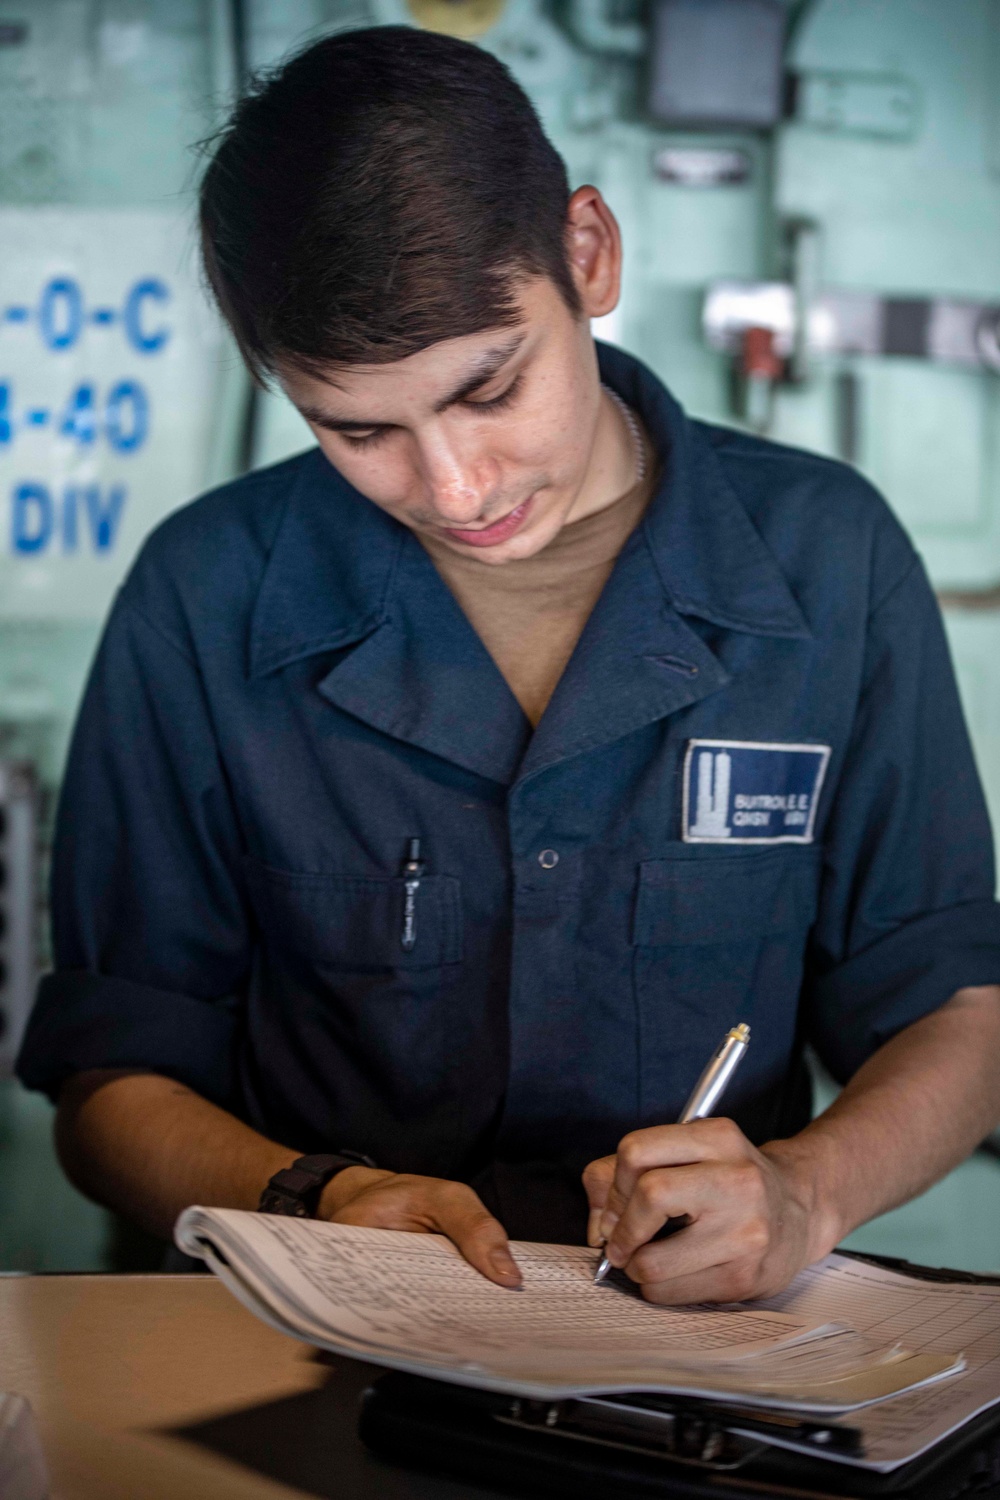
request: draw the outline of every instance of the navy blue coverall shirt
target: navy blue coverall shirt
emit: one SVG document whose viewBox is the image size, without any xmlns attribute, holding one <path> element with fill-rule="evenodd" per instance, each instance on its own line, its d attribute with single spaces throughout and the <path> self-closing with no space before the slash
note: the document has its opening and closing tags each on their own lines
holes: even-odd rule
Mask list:
<svg viewBox="0 0 1000 1500">
<path fill-rule="evenodd" d="M 662 458 L 663 478 L 645 518 L 625 547 L 535 732 L 416 537 L 352 489 L 317 449 L 231 484 L 171 516 L 148 540 L 113 609 L 81 710 L 61 803 L 54 871 L 55 972 L 44 980 L 19 1064 L 22 1080 L 53 1095 L 77 1069 L 138 1066 L 176 1078 L 293 1149 L 360 1149 L 386 1168 L 473 1181 L 513 1233 L 581 1239 L 585 1220 L 578 1171 L 632 1128 L 674 1120 L 710 1052 L 733 1023 L 750 1022 L 754 1039 L 725 1108 L 757 1143 L 801 1128 L 810 1108 L 801 1051 L 807 1042 L 842 1080 L 896 1031 L 943 1004 L 960 986 L 1000 982 L 1000 935 L 990 832 L 935 601 L 918 557 L 884 503 L 856 473 L 824 459 L 688 420 L 659 381 L 628 355 L 602 348 L 602 377 L 639 412 Z M 415 943 L 404 947 L 403 861 L 415 836 L 427 866 L 415 898 Z"/>
</svg>

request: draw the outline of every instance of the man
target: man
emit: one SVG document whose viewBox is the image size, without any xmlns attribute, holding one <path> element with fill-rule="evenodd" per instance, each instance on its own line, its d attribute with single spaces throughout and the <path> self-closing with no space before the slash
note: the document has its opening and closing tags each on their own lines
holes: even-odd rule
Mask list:
<svg viewBox="0 0 1000 1500">
<path fill-rule="evenodd" d="M 966 1155 L 995 1123 L 1000 1095 L 1000 937 L 989 830 L 935 606 L 919 560 L 885 506 L 856 474 L 824 460 L 689 421 L 657 380 L 626 354 L 593 346 L 588 323 L 616 305 L 620 268 L 619 230 L 599 191 L 569 186 L 525 96 L 489 54 L 438 36 L 392 28 L 336 36 L 300 55 L 237 107 L 201 189 L 208 278 L 253 373 L 277 380 L 313 428 L 319 448 L 228 486 L 172 516 L 149 540 L 115 604 L 81 712 L 59 818 L 54 884 L 56 971 L 45 980 L 20 1063 L 22 1079 L 57 1098 L 61 1159 L 79 1186 L 164 1236 L 189 1202 L 311 1213 L 341 1222 L 444 1232 L 494 1282 L 519 1283 L 506 1236 L 601 1240 L 652 1300 L 671 1303 L 772 1293 L 858 1224 L 920 1191 Z M 722 1033 L 745 1020 L 754 1038 L 718 1121 L 670 1125 Z M 847 1089 L 812 1125 L 801 1050 L 810 1042 Z M 653 1240 L 667 1217 L 691 1220 L 671 1239 Z"/>
</svg>

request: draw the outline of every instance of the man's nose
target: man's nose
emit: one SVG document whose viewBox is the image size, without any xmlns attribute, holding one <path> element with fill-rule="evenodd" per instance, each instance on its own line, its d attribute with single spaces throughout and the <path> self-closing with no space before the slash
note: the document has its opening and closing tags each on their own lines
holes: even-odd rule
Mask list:
<svg viewBox="0 0 1000 1500">
<path fill-rule="evenodd" d="M 440 520 L 454 526 L 463 526 L 478 521 L 497 480 L 491 472 L 493 466 L 473 454 L 464 454 L 441 436 L 433 440 L 421 444 L 421 464 L 428 502 Z"/>
</svg>

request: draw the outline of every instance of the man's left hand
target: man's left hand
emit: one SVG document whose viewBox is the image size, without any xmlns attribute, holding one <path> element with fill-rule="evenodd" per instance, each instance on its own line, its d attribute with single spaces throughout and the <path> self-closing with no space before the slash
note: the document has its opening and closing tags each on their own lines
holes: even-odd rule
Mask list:
<svg viewBox="0 0 1000 1500">
<path fill-rule="evenodd" d="M 783 1151 L 787 1143 L 777 1141 L 757 1150 L 732 1121 L 720 1118 L 635 1131 L 624 1137 L 615 1155 L 591 1162 L 582 1174 L 590 1205 L 588 1240 L 595 1247 L 603 1242 L 609 1259 L 640 1285 L 644 1298 L 661 1305 L 735 1301 L 775 1294 L 787 1286 L 799 1270 L 825 1253 L 812 1211 L 812 1193 L 796 1153 Z M 650 1243 L 668 1218 L 687 1217 L 688 1225 L 666 1239 Z"/>
</svg>

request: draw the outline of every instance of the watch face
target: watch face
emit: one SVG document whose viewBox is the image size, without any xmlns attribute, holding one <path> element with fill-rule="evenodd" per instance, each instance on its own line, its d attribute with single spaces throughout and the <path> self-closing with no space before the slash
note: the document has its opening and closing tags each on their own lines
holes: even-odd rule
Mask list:
<svg viewBox="0 0 1000 1500">
<path fill-rule="evenodd" d="M 272 1188 L 267 1188 L 260 1199 L 259 1211 L 273 1214 L 289 1216 L 302 1216 L 306 1211 L 300 1200 Z"/>
<path fill-rule="evenodd" d="M 268 1186 L 263 1192 L 258 1207 L 258 1211 L 278 1215 L 305 1218 L 312 1218 L 313 1214 L 305 1199 L 283 1190 Z M 311 1190 L 309 1196 L 313 1195 Z"/>
</svg>

